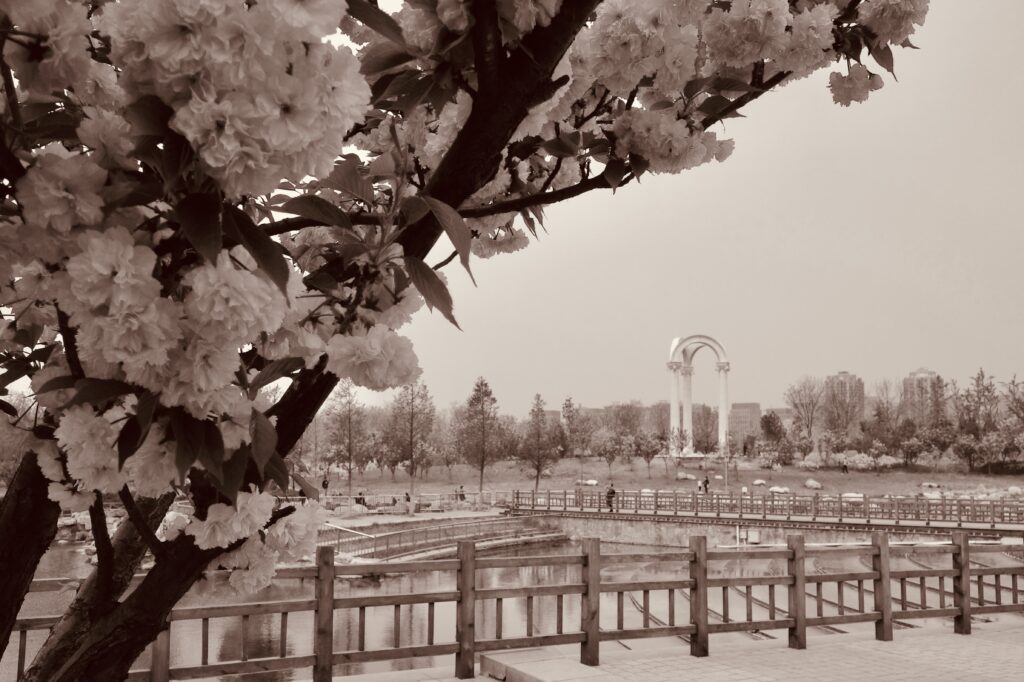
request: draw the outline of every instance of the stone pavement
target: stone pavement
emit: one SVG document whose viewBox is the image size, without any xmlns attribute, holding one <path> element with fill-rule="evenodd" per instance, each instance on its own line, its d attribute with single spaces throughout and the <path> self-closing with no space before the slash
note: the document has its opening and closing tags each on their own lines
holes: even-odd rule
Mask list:
<svg viewBox="0 0 1024 682">
<path fill-rule="evenodd" d="M 927 680 L 931 682 L 951 682 L 968 679 L 974 682 L 999 682 L 1024 679 L 1024 622 L 1017 617 L 1003 621 L 974 625 L 974 634 L 967 636 L 953 634 L 951 627 L 933 626 L 897 632 L 893 642 L 875 642 L 872 631 L 866 628 L 839 635 L 809 634 L 808 649 L 800 651 L 788 649 L 783 632 L 777 640 L 759 641 L 735 639 L 725 642 L 711 638 L 711 655 L 703 659 L 688 656 L 688 646 L 678 640 L 636 640 L 637 650 L 614 649 L 615 642 L 602 643 L 601 665 L 593 669 L 578 663 L 578 647 L 553 647 L 485 655 L 480 668 L 510 682 L 675 682 L 693 679 L 703 682 L 846 681 Z"/>
</svg>

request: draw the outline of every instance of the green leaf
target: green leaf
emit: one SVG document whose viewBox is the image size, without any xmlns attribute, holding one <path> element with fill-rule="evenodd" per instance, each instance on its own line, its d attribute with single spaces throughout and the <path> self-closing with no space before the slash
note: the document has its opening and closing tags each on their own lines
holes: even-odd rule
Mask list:
<svg viewBox="0 0 1024 682">
<path fill-rule="evenodd" d="M 892 51 L 889 45 L 883 45 L 870 48 L 870 54 L 879 65 L 895 76 L 894 69 L 894 59 Z"/>
<path fill-rule="evenodd" d="M 610 187 L 614 189 L 618 187 L 622 180 L 626 172 L 626 165 L 623 160 L 616 158 L 610 158 L 603 171 L 602 176 L 606 181 Z"/>
<path fill-rule="evenodd" d="M 455 326 L 461 329 L 453 315 L 453 304 L 451 296 L 445 284 L 433 270 L 422 261 L 411 256 L 404 256 L 405 268 L 413 284 L 422 295 L 429 309 L 437 308 L 445 318 Z"/>
<path fill-rule="evenodd" d="M 193 417 L 181 408 L 175 408 L 170 415 L 170 422 L 171 432 L 176 443 L 176 464 L 179 475 L 179 480 L 183 483 L 189 469 L 198 458 L 204 442 L 204 430 L 203 423 Z"/>
<path fill-rule="evenodd" d="M 254 392 L 284 376 L 304 367 L 304 361 L 298 358 L 290 358 L 292 357 L 275 360 L 267 364 L 257 375 L 250 384 L 250 392 Z"/>
<path fill-rule="evenodd" d="M 433 197 L 424 196 L 421 197 L 444 230 L 455 247 L 459 255 L 461 263 L 475 283 L 469 264 L 471 250 L 472 234 L 464 220 L 453 207 Z"/>
<path fill-rule="evenodd" d="M 84 403 L 94 405 L 100 405 L 114 398 L 135 392 L 135 388 L 129 384 L 115 380 L 87 378 L 78 380 L 75 384 L 75 396 L 64 406 L 65 408 Z"/>
<path fill-rule="evenodd" d="M 5 371 L 0 377 L 0 388 L 3 388 L 27 375 L 32 368 L 26 361 L 19 361 L 6 364 Z"/>
<path fill-rule="evenodd" d="M 322 198 L 312 195 L 305 195 L 290 199 L 281 206 L 280 210 L 297 215 L 328 225 L 348 228 L 352 227 L 351 220 L 346 212 Z"/>
<path fill-rule="evenodd" d="M 366 0 L 348 0 L 347 9 L 348 15 L 404 49 L 406 45 L 400 26 L 394 19 L 374 4 L 372 4 Z"/>
<path fill-rule="evenodd" d="M 223 467 L 225 456 L 225 452 L 222 434 L 217 424 L 212 421 L 202 421 L 202 445 L 198 453 L 198 459 L 208 473 L 215 481 L 223 482 Z"/>
<path fill-rule="evenodd" d="M 72 376 L 69 375 L 56 377 L 47 381 L 36 391 L 36 395 L 40 395 L 44 393 L 71 388 L 73 388 L 78 380 Z"/>
<path fill-rule="evenodd" d="M 121 470 L 126 462 L 138 449 L 144 440 L 144 436 L 141 427 L 137 418 L 133 415 L 126 420 L 118 436 L 117 442 L 118 458 L 118 469 Z"/>
<path fill-rule="evenodd" d="M 0 399 L 0 411 L 13 417 L 18 417 L 18 411 L 13 405 L 6 401 Z"/>
<path fill-rule="evenodd" d="M 732 101 L 725 97 L 720 95 L 710 95 L 698 106 L 698 111 L 708 116 L 712 116 L 718 114 L 732 104 Z"/>
<path fill-rule="evenodd" d="M 646 172 L 650 165 L 650 162 L 645 158 L 635 154 L 629 154 L 628 162 L 631 170 L 635 177 L 639 178 L 642 174 Z"/>
<path fill-rule="evenodd" d="M 411 62 L 415 61 L 417 57 L 391 43 L 385 42 L 378 42 L 370 45 L 363 50 L 360 55 L 360 73 L 369 79 L 403 69 Z"/>
<path fill-rule="evenodd" d="M 403 199 L 401 203 L 401 212 L 405 218 L 404 225 L 411 225 L 416 223 L 431 211 L 429 206 L 420 196 L 410 196 Z"/>
<path fill-rule="evenodd" d="M 223 244 L 223 237 L 221 217 L 221 204 L 217 196 L 212 194 L 189 194 L 177 205 L 175 211 L 184 234 L 187 239 L 200 255 L 211 264 L 215 264 Z"/>
<path fill-rule="evenodd" d="M 714 79 L 711 77 L 695 78 L 685 84 L 683 91 L 683 93 L 686 98 L 691 99 L 703 90 L 706 85 Z"/>
<path fill-rule="evenodd" d="M 236 207 L 230 206 L 224 208 L 223 219 L 223 228 L 225 236 L 244 246 L 253 257 L 261 270 L 287 295 L 287 286 L 290 270 L 282 247 L 256 225 L 249 216 Z"/>
<path fill-rule="evenodd" d="M 229 458 L 224 461 L 222 481 L 214 483 L 219 491 L 235 505 L 237 499 L 237 495 L 243 483 L 250 456 L 249 446 L 244 445 L 233 453 Z"/>
<path fill-rule="evenodd" d="M 274 453 L 267 462 L 264 472 L 264 480 L 271 479 L 279 486 L 282 491 L 287 491 L 289 482 L 289 476 L 287 467 L 284 461 L 278 454 Z"/>
<path fill-rule="evenodd" d="M 169 130 L 169 121 L 173 114 L 173 110 L 158 97 L 154 95 L 145 95 L 127 107 L 124 114 L 125 118 L 130 124 L 133 130 L 133 134 L 137 136 L 154 136 L 163 137 Z"/>
<path fill-rule="evenodd" d="M 276 454 L 278 436 L 275 428 L 266 415 L 259 411 L 254 409 L 251 416 L 250 428 L 252 457 L 262 477 L 266 465 L 272 456 Z"/>
<path fill-rule="evenodd" d="M 542 149 L 553 156 L 563 158 L 574 157 L 578 155 L 581 139 L 579 133 L 563 133 L 555 139 L 546 141 L 541 144 Z"/>
<path fill-rule="evenodd" d="M 360 164 L 357 158 L 347 158 L 338 162 L 328 177 L 320 181 L 323 186 L 334 189 L 364 203 L 368 206 L 373 205 L 375 195 L 373 185 L 359 172 Z"/>
</svg>

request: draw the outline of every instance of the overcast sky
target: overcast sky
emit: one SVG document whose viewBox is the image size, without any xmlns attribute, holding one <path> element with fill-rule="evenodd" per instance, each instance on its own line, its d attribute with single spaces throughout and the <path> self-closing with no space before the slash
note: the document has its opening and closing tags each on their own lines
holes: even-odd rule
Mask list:
<svg viewBox="0 0 1024 682">
<path fill-rule="evenodd" d="M 730 400 L 781 406 L 784 389 L 803 374 L 824 375 L 845 369 L 861 376 L 869 389 L 882 378 L 899 378 L 922 365 L 961 381 L 982 366 L 1001 380 L 1024 372 L 1024 233 L 1021 229 L 1024 165 L 1019 56 L 1014 49 L 1024 17 L 1022 0 L 933 0 L 927 23 L 912 39 L 921 50 L 896 50 L 896 74 L 865 103 L 843 108 L 831 102 L 826 71 L 770 94 L 745 109 L 748 118 L 729 120 L 726 132 L 737 139 L 732 158 L 677 175 L 648 176 L 616 193 L 596 192 L 547 209 L 547 234 L 524 251 L 474 262 L 477 288 L 454 265 L 447 268 L 461 332 L 425 309 L 403 331 L 413 339 L 427 383 L 439 406 L 466 399 L 477 376 L 487 377 L 503 411 L 523 416 L 536 392 L 555 408 L 568 395 L 590 407 L 634 399 L 649 403 L 668 398 L 667 353 L 672 336 L 710 334 L 723 344 L 731 361 Z M 713 354 L 703 350 L 695 359 L 694 401 L 717 403 Z M 389 396 L 366 394 L 367 403 L 380 403 Z M 435 258 L 448 254 L 446 242 L 435 249 Z"/>
</svg>

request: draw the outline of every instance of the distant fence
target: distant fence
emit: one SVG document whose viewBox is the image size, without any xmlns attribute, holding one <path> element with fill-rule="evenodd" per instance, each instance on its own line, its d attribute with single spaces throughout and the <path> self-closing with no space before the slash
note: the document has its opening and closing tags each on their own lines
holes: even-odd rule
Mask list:
<svg viewBox="0 0 1024 682">
<path fill-rule="evenodd" d="M 321 527 L 318 540 L 320 546 L 333 546 L 337 552 L 351 556 L 385 558 L 408 553 L 416 550 L 445 545 L 453 545 L 459 541 L 470 539 L 477 540 L 514 535 L 525 530 L 534 530 L 529 519 L 520 517 L 483 520 L 439 525 L 419 526 L 376 535 L 369 535 L 330 524 Z"/>
<path fill-rule="evenodd" d="M 471 491 L 444 493 L 416 493 L 417 511 L 440 510 L 444 508 L 451 509 L 462 503 L 475 507 L 490 507 L 507 506 L 511 504 L 514 491 Z M 372 510 L 386 510 L 404 502 L 404 493 L 393 494 L 367 493 L 361 496 L 365 506 Z M 319 501 L 323 503 L 345 507 L 355 504 L 360 495 L 334 494 L 320 495 Z M 301 501 L 307 498 L 290 496 L 280 498 L 286 501 Z"/>
<path fill-rule="evenodd" d="M 964 533 L 955 533 L 951 544 L 890 545 L 886 533 L 874 533 L 871 545 L 824 547 L 805 545 L 802 535 L 789 536 L 786 548 L 709 550 L 705 536 L 690 536 L 687 551 L 602 554 L 599 539 L 585 539 L 580 554 L 495 558 L 477 557 L 474 542 L 459 542 L 458 559 L 334 565 L 334 546 L 319 547 L 315 567 L 282 570 L 280 577 L 313 579 L 313 598 L 232 605 L 176 608 L 151 649 L 149 670 L 131 672 L 128 679 L 158 681 L 312 667 L 315 681 L 331 680 L 333 665 L 453 654 L 456 678 L 472 678 L 476 653 L 503 649 L 578 643 L 583 664 L 598 665 L 601 641 L 676 635 L 688 637 L 692 656 L 708 656 L 710 634 L 786 630 L 790 648 L 806 648 L 808 628 L 863 622 L 874 623 L 876 640 L 892 640 L 894 623 L 916 618 L 952 617 L 955 633 L 970 634 L 972 615 L 1024 612 L 1020 575 L 1024 575 L 1024 565 L 998 567 L 977 562 L 978 555 L 1006 552 L 1000 545 L 970 545 Z M 454 590 L 347 597 L 335 596 L 335 579 L 341 577 L 426 572 L 455 573 Z M 480 570 L 544 566 L 578 567 L 578 580 L 556 584 L 525 584 L 484 589 L 477 587 Z M 252 658 L 248 655 L 245 624 L 252 615 L 280 614 L 279 656 Z M 240 659 L 209 661 L 209 622 L 221 618 L 242 619 Z M 189 643 L 200 651 L 200 665 L 171 667 L 169 651 L 176 622 L 200 622 L 200 640 Z M 295 612 L 313 612 L 313 652 L 308 655 L 288 655 L 288 617 Z M 600 573 L 605 566 L 637 563 L 652 564 L 676 577 L 666 580 L 606 581 Z M 366 647 L 367 609 L 391 609 L 395 625 L 390 647 Z M 745 562 L 769 559 L 786 567 L 772 575 L 743 577 L 713 577 L 725 562 Z M 352 610 L 357 614 L 355 648 L 334 652 L 335 611 Z M 511 599 L 526 600 L 526 636 L 507 637 L 503 631 L 503 602 Z M 26 632 L 52 627 L 58 617 L 18 619 L 18 675 L 24 669 Z M 412 608 L 426 609 L 426 634 L 415 641 L 403 641 L 399 624 Z M 807 572 L 807 560 L 831 560 L 858 557 L 863 569 L 849 572 Z M 435 626 L 435 607 L 441 603 L 454 603 L 457 615 L 454 631 L 441 633 Z M 624 595 L 641 594 L 642 624 L 634 627 L 625 625 Z M 948 566 L 893 571 L 890 560 L 899 557 L 928 558 Z M 616 594 L 615 627 L 601 630 L 601 594 Z M 544 623 L 536 623 L 535 599 L 555 597 L 557 606 Z M 650 607 L 651 593 L 667 591 L 667 619 L 656 618 Z M 567 623 L 564 617 L 566 598 L 579 598 L 580 623 Z M 477 613 L 494 610 L 493 631 L 477 628 Z M 745 617 L 736 618 L 728 603 L 731 595 L 745 605 Z M 57 589 L 62 581 L 48 581 L 43 589 Z M 711 596 L 719 606 L 710 607 Z"/>
<path fill-rule="evenodd" d="M 936 522 L 961 524 L 967 523 L 1024 525 L 1024 502 L 963 499 L 934 499 L 910 497 L 879 497 L 820 495 L 798 495 L 786 493 L 761 495 L 734 493 L 700 493 L 693 491 L 618 491 L 611 503 L 611 508 L 617 512 L 720 515 L 733 514 L 743 517 L 804 517 L 814 520 L 822 518 L 840 521 L 846 519 Z M 609 510 L 609 502 L 603 491 L 564 490 L 560 491 L 514 491 L 512 508 L 546 511 L 561 510 Z"/>
</svg>

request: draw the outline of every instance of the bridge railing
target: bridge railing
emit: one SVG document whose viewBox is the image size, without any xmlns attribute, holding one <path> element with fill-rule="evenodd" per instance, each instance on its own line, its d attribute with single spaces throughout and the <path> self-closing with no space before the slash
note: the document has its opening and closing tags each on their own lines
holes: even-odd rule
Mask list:
<svg viewBox="0 0 1024 682">
<path fill-rule="evenodd" d="M 896 522 L 909 521 L 1024 525 L 1024 503 L 1018 501 L 904 497 L 888 497 L 842 496 L 817 494 L 804 496 L 786 493 L 761 495 L 736 493 L 701 493 L 694 491 L 618 491 L 610 503 L 604 492 L 587 490 L 545 491 L 513 491 L 512 502 L 513 509 L 550 510 L 611 510 L 622 513 L 725 514 L 754 517 L 806 517 L 812 519 L 859 520 L 882 519 Z"/>
<path fill-rule="evenodd" d="M 316 567 L 283 569 L 278 577 L 312 579 L 315 590 L 311 598 L 241 604 L 175 608 L 149 653 L 149 669 L 130 672 L 129 679 L 157 681 L 313 667 L 313 680 L 330 680 L 335 665 L 453 654 L 456 678 L 472 678 L 476 652 L 579 642 L 583 664 L 598 665 L 601 641 L 676 635 L 688 637 L 692 656 L 708 656 L 710 635 L 727 632 L 759 633 L 786 629 L 790 648 L 806 648 L 808 629 L 862 622 L 874 623 L 876 640 L 892 640 L 894 625 L 913 618 L 952 617 L 956 633 L 970 634 L 973 615 L 1024 612 L 1023 564 L 995 566 L 977 558 L 1007 550 L 1001 545 L 970 545 L 964 533 L 956 533 L 951 544 L 889 545 L 887 534 L 875 532 L 871 544 L 839 547 L 806 546 L 802 535 L 789 536 L 786 547 L 709 550 L 705 536 L 691 536 L 687 550 L 647 553 L 602 553 L 599 539 L 585 539 L 579 554 L 496 558 L 477 557 L 474 542 L 459 542 L 457 559 L 335 565 L 333 546 L 319 547 Z M 336 578 L 411 573 L 444 573 L 455 577 L 451 590 L 360 596 L 337 596 Z M 562 583 L 505 585 L 481 589 L 481 571 L 547 566 L 569 567 L 570 576 Z M 241 619 L 240 657 L 232 660 L 210 661 L 210 620 Z M 278 655 L 252 657 L 248 619 L 271 615 L 279 619 Z M 313 651 L 289 654 L 289 614 L 313 615 Z M 185 621 L 193 624 L 184 631 L 200 634 L 188 647 L 199 654 L 199 664 L 170 666 L 171 637 Z M 367 646 L 367 610 L 389 610 L 394 623 L 390 646 Z M 27 632 L 54 626 L 57 616 L 18 619 L 18 676 L 24 670 Z M 602 568 L 620 564 L 642 564 L 645 574 L 671 578 L 616 582 L 602 577 Z M 502 611 L 509 600 L 525 602 L 525 633 L 506 633 Z M 726 565 L 769 561 L 764 575 L 726 575 Z M 440 632 L 436 612 L 439 604 L 451 604 L 456 612 L 454 628 Z M 352 648 L 334 651 L 337 611 L 347 612 L 341 622 Z M 399 624 L 412 621 L 412 608 L 425 610 L 424 626 L 413 633 Z M 556 608 L 538 620 L 535 602 L 554 597 Z M 924 568 L 897 570 L 889 562 L 910 557 Z M 666 591 L 667 608 L 652 609 L 650 595 Z M 640 612 L 640 623 L 625 618 L 627 596 Z M 565 616 L 568 601 L 578 601 L 578 621 L 568 622 Z M 614 596 L 615 607 L 602 618 L 602 594 Z M 494 615 L 487 628 L 477 614 Z M 861 562 L 850 571 L 849 559 Z"/>
<path fill-rule="evenodd" d="M 463 540 L 513 535 L 520 531 L 532 528 L 532 523 L 522 517 L 481 520 L 458 523 L 413 527 L 376 535 L 354 534 L 346 529 L 338 529 L 327 524 L 320 530 L 318 546 L 332 545 L 337 552 L 356 557 L 371 557 L 385 558 L 435 546 L 454 543 Z"/>
</svg>

